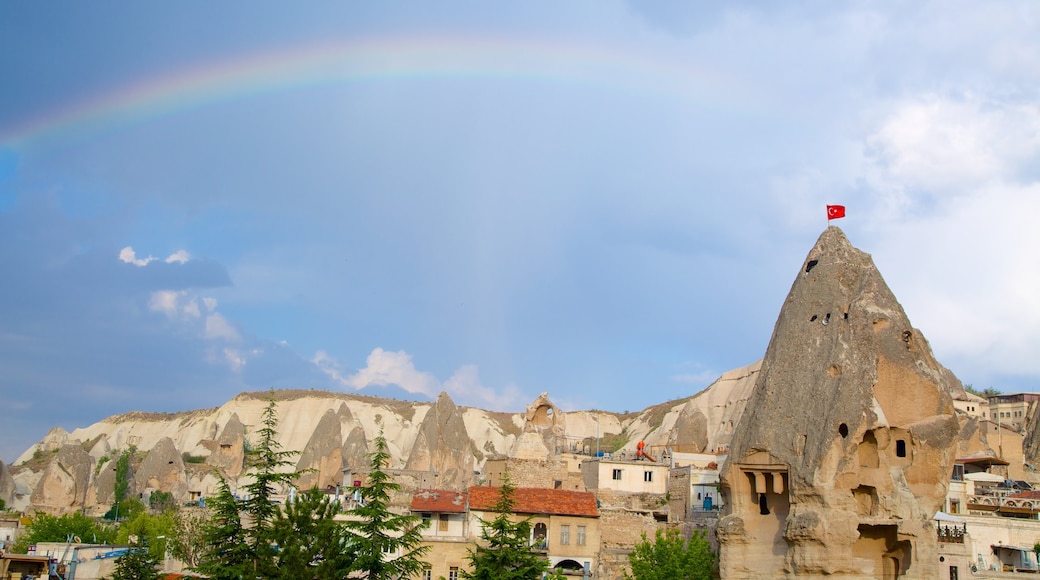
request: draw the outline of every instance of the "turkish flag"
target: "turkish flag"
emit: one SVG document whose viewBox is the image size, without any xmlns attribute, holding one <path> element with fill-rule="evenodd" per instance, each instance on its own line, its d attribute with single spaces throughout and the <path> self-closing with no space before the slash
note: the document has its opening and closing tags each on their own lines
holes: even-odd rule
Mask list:
<svg viewBox="0 0 1040 580">
<path fill-rule="evenodd" d="M 827 214 L 828 220 L 836 219 L 845 217 L 845 205 L 827 205 Z"/>
</svg>

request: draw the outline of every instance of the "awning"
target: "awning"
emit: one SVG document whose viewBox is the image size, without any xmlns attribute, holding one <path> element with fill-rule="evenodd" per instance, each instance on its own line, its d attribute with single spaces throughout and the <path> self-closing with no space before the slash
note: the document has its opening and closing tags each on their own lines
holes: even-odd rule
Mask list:
<svg viewBox="0 0 1040 580">
<path fill-rule="evenodd" d="M 963 523 L 965 520 L 956 516 L 951 515 L 941 511 L 937 511 L 934 517 L 934 520 L 939 521 L 954 522 L 959 523 Z"/>
<path fill-rule="evenodd" d="M 1032 553 L 1034 548 L 1029 547 L 1025 547 L 1009 545 L 997 544 L 999 545 L 991 545 L 992 548 L 996 550 L 999 549 L 1004 549 L 1012 551 L 1018 551 Z"/>
<path fill-rule="evenodd" d="M 964 479 L 971 481 L 979 482 L 1002 483 L 1007 479 L 1001 476 L 985 472 L 979 472 L 975 473 L 969 473 L 964 475 Z"/>
</svg>

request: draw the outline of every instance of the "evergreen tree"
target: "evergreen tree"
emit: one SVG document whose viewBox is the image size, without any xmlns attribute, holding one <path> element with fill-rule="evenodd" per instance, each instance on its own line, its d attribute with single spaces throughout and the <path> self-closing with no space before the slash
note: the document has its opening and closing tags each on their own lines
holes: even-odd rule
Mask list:
<svg viewBox="0 0 1040 580">
<path fill-rule="evenodd" d="M 647 540 L 646 534 L 642 534 L 642 540 L 628 557 L 632 574 L 625 573 L 626 579 L 635 580 L 708 580 L 712 578 L 715 556 L 708 541 L 702 531 L 695 531 L 688 541 L 684 541 L 678 529 L 671 529 L 664 533 L 658 528 L 653 544 Z"/>
<path fill-rule="evenodd" d="M 371 580 L 392 580 L 418 575 L 424 567 L 423 557 L 428 550 L 428 546 L 421 546 L 421 517 L 395 514 L 389 510 L 390 493 L 400 489 L 400 485 L 391 481 L 390 476 L 383 471 L 390 459 L 385 438 L 381 432 L 375 440 L 376 452 L 369 454 L 371 471 L 368 476 L 366 485 L 361 488 L 362 505 L 350 511 L 353 517 L 344 523 L 350 534 L 349 540 L 357 555 L 352 569 L 360 574 L 360 578 Z"/>
<path fill-rule="evenodd" d="M 538 580 L 548 568 L 548 562 L 541 556 L 533 552 L 529 543 L 531 529 L 530 518 L 514 522 L 513 511 L 515 504 L 513 497 L 515 488 L 512 484 L 507 471 L 500 492 L 500 496 L 493 509 L 498 515 L 491 521 L 481 520 L 483 525 L 481 536 L 486 546 L 478 544 L 475 550 L 470 549 L 468 558 L 473 571 L 462 571 L 463 578 L 475 580 Z"/>
<path fill-rule="evenodd" d="M 256 577 L 269 578 L 277 575 L 276 549 L 272 543 L 270 528 L 279 511 L 279 506 L 274 500 L 277 485 L 284 487 L 292 485 L 299 475 L 294 469 L 286 472 L 286 468 L 294 468 L 294 463 L 289 460 L 297 451 L 283 451 L 277 440 L 277 419 L 275 411 L 273 392 L 261 417 L 261 427 L 257 433 L 257 443 L 248 456 L 250 468 L 249 474 L 254 480 L 243 488 L 249 495 L 242 503 L 242 510 L 249 518 L 251 526 L 245 531 L 253 563 L 253 572 Z"/>
<path fill-rule="evenodd" d="M 194 569 L 214 580 L 234 580 L 253 577 L 252 572 L 251 554 L 239 513 L 239 502 L 232 494 L 226 480 L 220 476 L 218 483 L 218 494 L 209 499 L 208 506 L 212 513 L 211 520 L 202 528 L 202 552 Z"/>
<path fill-rule="evenodd" d="M 131 548 L 127 553 L 116 560 L 115 567 L 111 580 L 157 580 L 159 576 L 159 560 L 149 552 L 147 548 L 138 545 Z"/>
<path fill-rule="evenodd" d="M 279 578 L 286 580 L 318 580 L 345 578 L 350 571 L 354 558 L 353 548 L 343 524 L 334 520 L 340 504 L 330 500 L 328 496 L 315 488 L 297 495 L 294 502 L 289 502 L 272 523 L 271 532 L 272 538 L 279 548 L 278 554 Z"/>
</svg>

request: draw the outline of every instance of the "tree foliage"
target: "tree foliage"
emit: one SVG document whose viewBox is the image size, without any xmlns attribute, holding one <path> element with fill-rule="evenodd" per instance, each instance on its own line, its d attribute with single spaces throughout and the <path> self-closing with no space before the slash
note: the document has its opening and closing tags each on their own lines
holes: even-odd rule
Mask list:
<svg viewBox="0 0 1040 580">
<path fill-rule="evenodd" d="M 315 489 L 298 494 L 294 501 L 287 503 L 272 523 L 271 538 L 278 546 L 278 578 L 286 580 L 321 580 L 346 577 L 351 570 L 354 559 L 353 547 L 344 526 L 333 519 L 339 508 L 338 503 L 331 501 L 329 496 Z"/>
<path fill-rule="evenodd" d="M 363 578 L 369 580 L 387 580 L 418 575 L 424 567 L 423 557 L 428 550 L 428 546 L 422 546 L 421 516 L 395 514 L 389 510 L 390 493 L 400 489 L 400 485 L 393 482 L 384 469 L 390 459 L 385 438 L 381 431 L 375 440 L 376 451 L 368 455 L 371 469 L 366 484 L 361 489 L 362 504 L 352 510 L 350 519 L 344 523 L 350 535 L 350 542 L 353 546 L 356 554 L 354 569 Z"/>
<path fill-rule="evenodd" d="M 486 546 L 478 544 L 475 550 L 471 549 L 468 558 L 472 571 L 462 571 L 463 578 L 477 580 L 534 580 L 542 578 L 542 574 L 548 569 L 548 562 L 538 554 L 533 552 L 529 543 L 531 529 L 530 518 L 514 522 L 513 511 L 515 504 L 513 497 L 515 489 L 506 471 L 499 498 L 494 507 L 497 516 L 491 521 L 482 520 L 483 526 L 481 536 Z"/>
<path fill-rule="evenodd" d="M 115 532 L 114 528 L 97 522 L 93 519 L 78 512 L 59 516 L 54 516 L 42 513 L 35 513 L 25 533 L 21 535 L 11 548 L 12 552 L 25 554 L 29 546 L 42 542 L 65 542 L 70 538 L 79 537 L 84 541 L 96 543 L 112 543 L 115 539 Z"/>
<path fill-rule="evenodd" d="M 173 513 L 174 521 L 174 531 L 172 536 L 167 536 L 169 553 L 183 562 L 186 568 L 193 569 L 198 565 L 205 549 L 204 532 L 210 521 L 207 511 L 197 508 L 183 509 Z"/>
<path fill-rule="evenodd" d="M 148 548 L 138 545 L 132 547 L 127 553 L 116 560 L 115 567 L 111 580 L 157 580 L 159 576 L 159 561 Z"/>
<path fill-rule="evenodd" d="M 671 529 L 666 532 L 657 529 L 654 542 L 650 542 L 644 533 L 640 542 L 629 556 L 631 575 L 626 572 L 625 577 L 631 580 L 708 580 L 712 578 L 715 556 L 707 539 L 702 531 L 695 531 L 688 541 L 684 540 L 678 529 Z"/>
<path fill-rule="evenodd" d="M 239 503 L 230 490 L 227 481 L 220 477 L 218 481 L 218 493 L 207 502 L 212 514 L 210 520 L 202 529 L 202 549 L 196 565 L 193 569 L 215 580 L 232 580 L 244 577 L 251 577 L 247 574 L 251 569 L 251 550 L 246 541 L 246 532 L 243 526 L 239 512 Z"/>
</svg>

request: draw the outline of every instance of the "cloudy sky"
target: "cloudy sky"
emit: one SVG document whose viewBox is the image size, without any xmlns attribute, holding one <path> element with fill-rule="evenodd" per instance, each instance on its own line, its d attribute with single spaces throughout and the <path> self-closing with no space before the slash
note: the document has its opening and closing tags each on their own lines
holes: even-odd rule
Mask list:
<svg viewBox="0 0 1040 580">
<path fill-rule="evenodd" d="M 457 403 L 515 412 L 544 390 L 565 409 L 634 410 L 699 391 L 723 372 L 761 358 L 785 294 L 826 221 L 825 204 L 845 203 L 849 217 L 836 223 L 876 264 L 940 360 L 968 384 L 1011 391 L 1040 389 L 1040 7 L 1034 2 L 748 2 L 715 3 L 581 0 L 570 2 L 315 2 L 302 5 L 271 2 L 7 2 L 0 5 L 0 458 L 9 462 L 56 424 L 69 429 L 129 410 L 173 411 L 218 405 L 247 388 L 316 388 L 426 399 L 446 390 Z"/>
</svg>

